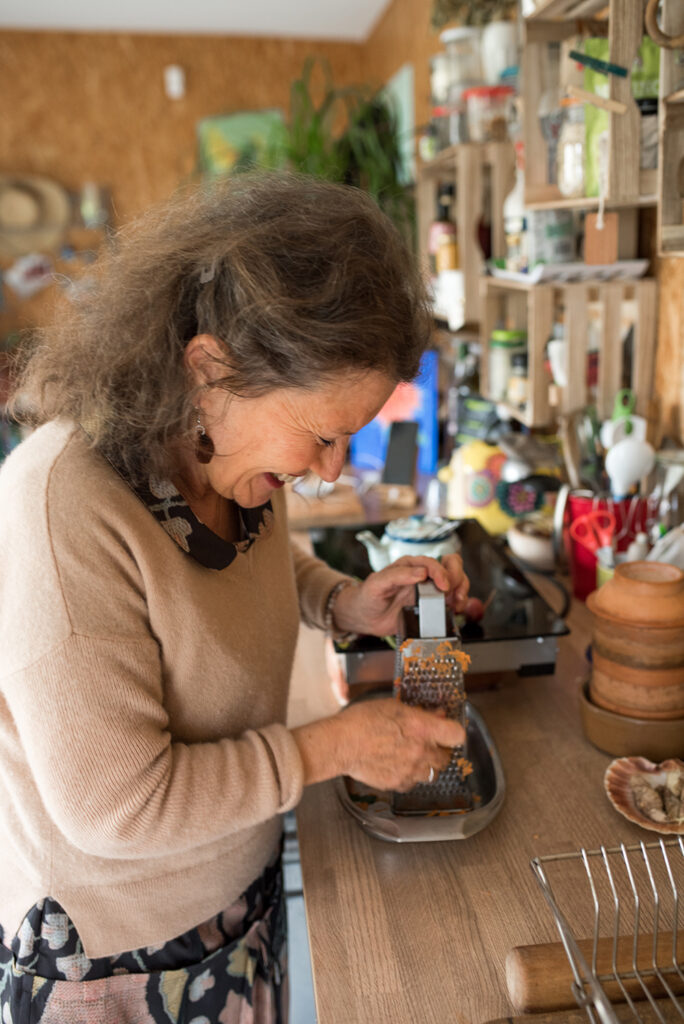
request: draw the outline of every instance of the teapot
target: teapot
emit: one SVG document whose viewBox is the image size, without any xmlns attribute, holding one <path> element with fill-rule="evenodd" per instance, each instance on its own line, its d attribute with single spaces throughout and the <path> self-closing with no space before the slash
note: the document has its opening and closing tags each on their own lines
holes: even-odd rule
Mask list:
<svg viewBox="0 0 684 1024">
<path fill-rule="evenodd" d="M 426 555 L 435 559 L 445 554 L 457 552 L 460 548 L 460 540 L 456 532 L 458 521 L 431 516 L 414 515 L 390 521 L 386 526 L 384 534 L 379 538 L 369 530 L 362 531 L 354 536 L 366 547 L 371 568 L 375 571 L 380 571 L 404 555 Z"/>
</svg>

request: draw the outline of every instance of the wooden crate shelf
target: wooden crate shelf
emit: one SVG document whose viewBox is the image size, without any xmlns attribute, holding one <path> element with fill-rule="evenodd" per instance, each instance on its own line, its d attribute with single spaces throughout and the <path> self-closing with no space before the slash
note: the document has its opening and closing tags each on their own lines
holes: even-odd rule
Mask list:
<svg viewBox="0 0 684 1024">
<path fill-rule="evenodd" d="M 640 169 L 641 114 L 632 96 L 631 69 L 644 34 L 643 24 L 645 0 L 612 0 L 608 3 L 597 0 L 545 0 L 524 21 L 524 41 L 522 59 L 525 152 L 536 156 L 526 165 L 526 204 L 533 208 L 556 207 L 565 204 L 565 198 L 547 176 L 547 145 L 540 128 L 537 112 L 542 93 L 550 43 L 567 43 L 578 33 L 578 19 L 589 19 L 608 14 L 607 20 L 584 23 L 582 29 L 608 35 L 611 62 L 628 69 L 627 77 L 608 75 L 609 99 L 625 107 L 624 113 L 608 112 L 608 175 L 606 199 L 612 208 L 654 204 L 657 185 L 657 171 Z M 598 204 L 597 197 L 575 203 L 576 208 L 590 208 Z"/>
<path fill-rule="evenodd" d="M 658 247 L 660 254 L 684 256 L 684 91 L 683 85 L 684 72 L 675 59 L 675 50 L 664 48 L 661 52 L 661 72 L 660 87 L 661 97 L 658 175 L 658 188 L 660 200 L 658 211 Z M 662 11 L 662 29 L 670 36 L 684 35 L 684 5 L 680 1 L 676 4 L 669 0 Z"/>
<path fill-rule="evenodd" d="M 655 352 L 657 291 L 654 279 L 626 281 L 528 285 L 489 277 L 482 280 L 483 317 L 481 323 L 481 378 L 483 395 L 487 397 L 489 340 L 493 330 L 500 326 L 526 329 L 528 342 L 528 402 L 525 409 L 513 411 L 514 417 L 529 427 L 546 427 L 553 423 L 556 413 L 569 413 L 589 403 L 586 374 L 589 317 L 592 304 L 599 304 L 601 325 L 596 405 L 599 418 L 607 418 L 612 411 L 615 395 L 625 384 L 625 374 L 622 329 L 623 304 L 630 302 L 633 308 L 632 327 L 631 375 L 627 382 L 635 392 L 639 414 L 649 417 L 651 410 Z M 558 396 L 558 409 L 552 407 L 550 399 L 550 377 L 546 368 L 545 347 L 551 335 L 556 312 L 560 308 L 564 309 L 564 335 L 567 341 L 566 368 L 568 387 L 553 389 Z"/>
<path fill-rule="evenodd" d="M 505 239 L 503 229 L 503 202 L 515 183 L 515 158 L 513 145 L 509 142 L 492 143 L 468 143 L 450 147 L 444 150 L 432 161 L 419 163 L 416 188 L 419 256 L 426 267 L 428 263 L 428 238 L 430 225 L 435 217 L 437 193 L 439 183 L 453 183 L 455 190 L 455 217 L 457 229 L 460 264 L 464 277 L 465 319 L 468 324 L 478 323 L 480 319 L 479 281 L 484 271 L 484 257 L 478 241 L 478 226 L 483 215 L 487 214 L 492 227 L 492 257 L 501 259 L 505 254 Z M 489 178 L 490 209 L 485 211 L 485 175 Z"/>
<path fill-rule="evenodd" d="M 660 202 L 658 212 L 658 237 L 660 254 L 684 256 L 684 89 L 665 99 L 662 110 L 659 149 Z"/>
<path fill-rule="evenodd" d="M 539 0 L 534 11 L 527 16 L 527 20 L 532 21 L 549 20 L 572 21 L 580 19 L 595 18 L 607 14 L 609 6 L 608 0 Z"/>
</svg>

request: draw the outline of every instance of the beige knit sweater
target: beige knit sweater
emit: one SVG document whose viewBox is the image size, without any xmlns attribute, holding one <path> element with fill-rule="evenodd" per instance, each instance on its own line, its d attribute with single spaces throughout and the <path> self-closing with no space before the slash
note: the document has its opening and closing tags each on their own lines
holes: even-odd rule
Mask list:
<svg viewBox="0 0 684 1024">
<path fill-rule="evenodd" d="M 302 792 L 302 765 L 296 744 L 283 723 L 299 617 L 322 627 L 326 595 L 341 576 L 289 546 L 283 494 L 274 495 L 274 527 L 223 570 L 208 569 L 182 550 L 110 465 L 87 447 L 81 428 L 59 421 L 40 428 L 5 461 L 0 476 L 0 920 L 10 937 L 34 902 L 47 895 L 60 901 L 77 926 L 87 955 L 95 957 L 165 941 L 203 921 L 233 901 L 261 871 L 279 839 L 281 813 L 295 806 Z"/>
</svg>

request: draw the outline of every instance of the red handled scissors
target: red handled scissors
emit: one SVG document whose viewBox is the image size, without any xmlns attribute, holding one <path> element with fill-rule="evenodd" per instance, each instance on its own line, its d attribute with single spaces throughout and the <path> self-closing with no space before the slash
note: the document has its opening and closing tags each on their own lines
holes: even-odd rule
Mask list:
<svg viewBox="0 0 684 1024">
<path fill-rule="evenodd" d="M 616 530 L 616 519 L 613 513 L 608 510 L 595 510 L 577 517 L 570 525 L 570 536 L 589 551 L 595 554 L 600 550 L 606 548 L 612 549 L 613 542 Z"/>
</svg>

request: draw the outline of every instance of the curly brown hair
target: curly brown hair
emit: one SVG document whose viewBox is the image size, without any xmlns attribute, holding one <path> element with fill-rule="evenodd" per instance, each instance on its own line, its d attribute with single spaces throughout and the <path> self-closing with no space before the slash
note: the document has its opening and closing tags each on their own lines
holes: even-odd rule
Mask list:
<svg viewBox="0 0 684 1024">
<path fill-rule="evenodd" d="M 194 435 L 196 395 L 184 368 L 183 349 L 197 333 L 215 336 L 226 353 L 226 365 L 215 385 L 242 396 L 259 395 L 272 388 L 312 388 L 345 369 L 380 370 L 398 382 L 413 379 L 430 335 L 429 308 L 422 278 L 398 231 L 368 195 L 356 189 L 288 173 L 262 172 L 225 179 L 183 191 L 119 233 L 85 280 L 77 285 L 68 317 L 40 333 L 24 356 L 14 390 L 13 409 L 17 418 L 37 424 L 62 415 L 82 424 L 94 446 L 134 478 L 171 472 L 171 443 Z"/>
</svg>

